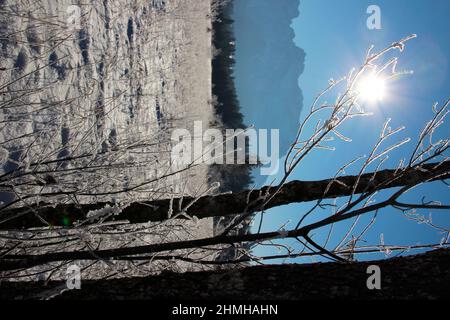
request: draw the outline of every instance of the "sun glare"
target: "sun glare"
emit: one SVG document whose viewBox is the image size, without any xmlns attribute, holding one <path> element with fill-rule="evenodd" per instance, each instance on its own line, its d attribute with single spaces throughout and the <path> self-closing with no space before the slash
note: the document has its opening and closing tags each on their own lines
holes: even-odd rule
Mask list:
<svg viewBox="0 0 450 320">
<path fill-rule="evenodd" d="M 386 83 L 384 79 L 374 74 L 371 74 L 366 77 L 360 81 L 358 88 L 358 92 L 361 99 L 365 101 L 373 103 L 384 99 L 386 91 Z"/>
</svg>

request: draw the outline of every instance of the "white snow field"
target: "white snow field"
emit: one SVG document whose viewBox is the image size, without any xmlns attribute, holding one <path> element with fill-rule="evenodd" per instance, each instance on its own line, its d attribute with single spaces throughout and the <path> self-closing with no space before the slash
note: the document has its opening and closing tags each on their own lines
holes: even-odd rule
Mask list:
<svg viewBox="0 0 450 320">
<path fill-rule="evenodd" d="M 91 0 L 85 1 L 63 0 L 0 0 L 0 123 L 1 199 L 4 206 L 26 206 L 36 203 L 50 205 L 69 202 L 88 203 L 113 200 L 119 207 L 131 202 L 186 195 L 199 195 L 208 190 L 206 166 L 198 166 L 180 172 L 172 165 L 170 157 L 171 144 L 170 135 L 173 128 L 191 128 L 193 121 L 201 120 L 206 128 L 214 117 L 211 102 L 211 45 L 212 29 L 210 0 Z M 33 254 L 61 250 L 82 250 L 163 242 L 211 236 L 213 232 L 212 219 L 199 221 L 168 221 L 162 225 L 148 224 L 136 226 L 115 223 L 71 230 L 11 232 L 1 234 L 2 245 L 8 247 L 21 243 L 16 250 Z M 138 268 L 134 262 L 100 261 L 84 270 L 83 277 L 98 278 L 108 275 L 120 276 L 158 272 L 166 268 L 182 271 L 201 268 L 196 264 L 166 261 L 142 262 Z M 64 277 L 65 268 L 52 272 L 57 265 L 50 265 L 32 272 L 49 270 L 39 275 L 41 279 Z M 41 246 L 50 235 L 67 242 Z M 197 250 L 182 253 L 197 258 L 211 254 Z M 30 271 L 7 276 L 28 278 Z M 101 223 L 102 212 L 93 212 L 90 216 L 98 217 Z M 92 262 L 81 261 L 80 265 L 88 267 Z"/>
</svg>

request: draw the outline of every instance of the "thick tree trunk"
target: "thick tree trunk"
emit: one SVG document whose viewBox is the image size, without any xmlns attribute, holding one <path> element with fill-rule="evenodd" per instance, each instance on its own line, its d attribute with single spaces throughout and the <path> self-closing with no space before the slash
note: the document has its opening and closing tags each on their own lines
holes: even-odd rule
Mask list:
<svg viewBox="0 0 450 320">
<path fill-rule="evenodd" d="M 65 291 L 61 294 L 55 295 L 57 299 L 194 299 L 202 300 L 213 299 L 251 300 L 268 299 L 286 299 L 291 300 L 333 298 L 368 299 L 425 299 L 450 298 L 450 250 L 441 249 L 429 253 L 374 262 L 358 262 L 346 264 L 329 263 L 325 264 L 291 265 L 281 265 L 249 267 L 238 270 L 179 274 L 173 273 L 165 273 L 158 276 L 143 278 L 130 278 L 114 280 L 82 281 L 81 290 Z M 0 299 L 26 299 L 53 296 L 65 288 L 65 283 L 50 283 L 46 286 L 40 283 L 3 282 L 0 286 Z M 378 265 L 381 270 L 381 290 L 368 290 L 367 281 L 370 276 L 366 271 L 370 265 Z"/>
<path fill-rule="evenodd" d="M 225 194 L 213 196 L 206 196 L 199 199 L 185 211 L 188 215 L 195 216 L 200 219 L 204 218 L 238 214 L 245 211 L 249 213 L 260 211 L 263 203 L 262 195 L 274 193 L 277 187 L 266 187 L 259 190 L 245 191 L 234 194 Z M 326 194 L 325 193 L 332 180 L 310 181 L 293 181 L 286 184 L 282 188 L 265 207 L 267 209 L 292 203 L 307 202 L 325 198 L 336 198 L 350 195 L 353 191 L 352 187 L 358 179 L 356 176 L 345 176 L 338 179 L 340 183 L 333 183 Z M 379 171 L 374 177 L 373 173 L 364 174 L 360 178 L 356 193 L 368 192 L 376 188 L 385 189 L 419 183 L 429 178 L 431 174 L 441 180 L 450 178 L 450 160 L 439 165 L 435 163 L 423 165 L 421 169 L 411 169 L 406 171 L 390 170 Z M 74 222 L 85 220 L 88 212 L 92 210 L 96 210 L 112 204 L 104 203 L 97 203 L 88 205 L 60 205 L 53 207 L 38 206 L 34 208 L 44 220 L 54 226 L 71 226 Z M 131 223 L 144 223 L 150 221 L 162 221 L 167 219 L 171 200 L 165 199 L 144 203 L 133 203 L 122 211 L 115 219 L 120 220 L 127 220 Z M 32 212 L 23 215 L 23 213 L 31 208 L 18 208 L 10 210 L 1 211 L 0 221 L 10 220 L 0 224 L 0 230 L 7 230 L 40 227 L 47 226 Z M 180 201 L 183 207 L 192 202 L 192 198 L 173 199 L 173 216 L 179 213 Z M 247 199 L 251 205 L 247 207 Z"/>
</svg>

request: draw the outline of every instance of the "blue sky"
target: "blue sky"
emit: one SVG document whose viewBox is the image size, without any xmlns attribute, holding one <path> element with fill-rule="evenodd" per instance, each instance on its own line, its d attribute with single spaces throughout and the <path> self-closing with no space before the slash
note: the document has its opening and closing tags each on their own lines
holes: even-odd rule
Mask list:
<svg viewBox="0 0 450 320">
<path fill-rule="evenodd" d="M 317 152 L 310 156 L 297 170 L 290 179 L 313 180 L 327 178 L 333 175 L 340 166 L 357 156 L 367 154 L 378 137 L 383 124 L 388 118 L 392 118 L 392 127 L 405 125 L 406 129 L 398 138 L 411 137 L 414 141 L 427 120 L 432 116 L 431 107 L 434 102 L 442 102 L 450 97 L 450 23 L 448 19 L 450 12 L 450 0 L 415 0 L 378 1 L 346 0 L 342 1 L 302 0 L 299 7 L 300 15 L 291 24 L 295 34 L 294 43 L 306 52 L 305 68 L 297 83 L 303 92 L 303 116 L 316 94 L 324 88 L 330 78 L 338 79 L 362 61 L 367 47 L 374 43 L 375 48 L 381 49 L 393 42 L 413 33 L 417 34 L 418 38 L 411 41 L 400 56 L 399 69 L 413 70 L 414 74 L 398 79 L 389 85 L 387 97 L 382 102 L 373 107 L 374 116 L 356 121 L 346 128 L 346 134 L 352 135 L 353 143 L 338 143 L 336 152 Z M 371 244 L 377 244 L 383 232 L 386 244 L 414 244 L 439 243 L 443 235 L 428 227 L 409 221 L 394 209 L 384 209 L 378 217 L 377 223 L 367 238 Z M 301 213 L 308 208 L 308 204 L 296 204 L 270 210 L 265 216 L 263 230 L 272 230 L 290 219 L 294 221 L 286 227 L 294 227 Z M 434 182 L 411 193 L 404 199 L 416 202 L 424 195 L 429 199 L 449 200 L 448 188 Z M 376 4 L 381 8 L 382 30 L 369 30 L 365 24 L 369 15 L 365 12 L 370 4 Z M 433 223 L 450 228 L 450 211 L 433 212 Z M 387 166 L 394 166 L 402 158 L 408 155 L 414 144 L 410 144 L 393 153 Z M 348 223 L 337 227 L 334 232 L 336 241 L 346 230 Z M 257 250 L 257 254 L 275 254 L 274 250 L 263 247 Z M 237 75 L 239 75 L 239 55 L 246 54 L 239 51 L 239 41 L 237 41 Z M 327 230 L 322 230 L 315 235 L 315 239 L 319 240 L 323 238 Z M 368 216 L 362 220 L 360 230 L 372 217 Z M 246 92 L 247 88 L 240 86 L 237 78 L 238 92 Z M 443 132 L 448 135 L 449 124 L 445 124 Z M 246 108 L 256 108 L 256 106 L 244 106 L 243 112 L 246 113 Z M 365 258 L 381 258 L 382 254 Z M 422 211 L 422 215 L 428 216 L 430 212 Z M 290 240 L 289 244 L 299 246 Z M 382 199 L 383 193 L 376 198 Z M 348 174 L 355 173 L 349 169 Z"/>
</svg>

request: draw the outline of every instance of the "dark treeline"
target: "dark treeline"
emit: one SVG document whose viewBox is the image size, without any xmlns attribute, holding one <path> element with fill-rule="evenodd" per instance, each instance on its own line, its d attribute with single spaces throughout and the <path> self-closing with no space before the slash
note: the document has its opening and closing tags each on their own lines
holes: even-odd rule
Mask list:
<svg viewBox="0 0 450 320">
<path fill-rule="evenodd" d="M 212 123 L 212 127 L 223 129 L 243 129 L 247 128 L 244 122 L 244 117 L 242 113 L 234 81 L 235 49 L 234 21 L 232 17 L 233 13 L 233 1 L 229 1 L 229 3 L 223 6 L 213 22 L 213 45 L 215 53 L 212 63 L 213 104 L 216 115 L 216 121 Z M 214 165 L 210 167 L 209 178 L 211 182 L 219 181 L 221 184 L 220 192 L 226 192 L 230 191 L 237 192 L 247 189 L 253 183 L 252 174 L 252 165 L 245 164 L 239 165 L 223 164 L 225 165 Z M 215 219 L 215 230 L 218 231 L 230 223 L 232 218 Z M 235 256 L 236 252 L 234 247 L 224 251 L 221 258 L 227 260 Z M 248 219 L 243 228 L 235 233 L 245 233 L 249 232 L 251 219 Z"/>
<path fill-rule="evenodd" d="M 235 40 L 232 15 L 233 11 L 233 1 L 231 1 L 221 9 L 213 23 L 213 29 L 214 33 L 213 42 L 213 46 L 216 52 L 212 62 L 213 103 L 216 115 L 216 120 L 211 126 L 223 129 L 242 129 L 246 128 L 241 110 L 235 85 L 233 71 L 235 64 Z M 221 181 L 221 191 L 225 192 L 228 191 L 237 192 L 246 189 L 253 182 L 251 175 L 252 166 L 248 165 L 215 165 L 211 167 L 210 173 L 211 181 Z"/>
</svg>

